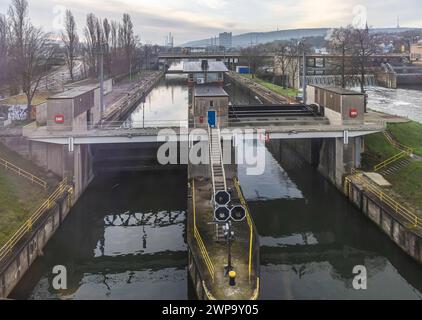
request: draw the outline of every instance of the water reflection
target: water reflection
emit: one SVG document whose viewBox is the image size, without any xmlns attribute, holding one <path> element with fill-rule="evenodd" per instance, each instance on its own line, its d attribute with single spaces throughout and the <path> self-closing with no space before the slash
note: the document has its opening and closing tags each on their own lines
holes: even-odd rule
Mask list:
<svg viewBox="0 0 422 320">
<path fill-rule="evenodd" d="M 266 173 L 262 176 L 250 180 L 241 177 L 242 186 L 246 191 L 251 210 L 261 238 L 261 275 L 262 279 L 261 294 L 262 299 L 422 299 L 422 281 L 420 266 L 403 253 L 366 218 L 346 201 L 344 197 L 325 180 L 311 167 L 297 156 L 293 151 L 283 144 L 281 153 L 275 152 L 278 148 L 269 147 L 273 160 L 267 161 Z M 355 265 L 366 265 L 368 272 L 368 291 L 357 291 L 353 289 L 352 283 L 354 276 L 352 272 Z M 268 197 L 256 197 L 255 194 L 266 195 Z M 292 193 L 302 195 L 297 197 L 292 197 Z M 271 189 L 273 183 L 275 188 Z"/>
<path fill-rule="evenodd" d="M 39 259 L 23 281 L 21 287 L 16 289 L 13 296 L 17 298 L 44 299 L 187 299 L 187 247 L 185 239 L 186 203 L 186 172 L 168 172 L 165 176 L 157 177 L 157 175 L 145 173 L 139 174 L 134 173 L 114 176 L 102 176 L 97 178 L 81 198 L 60 230 L 48 245 L 43 258 Z M 63 265 L 67 267 L 69 283 L 67 291 L 57 292 L 51 287 L 52 279 L 51 271 L 54 265 Z M 171 193 L 163 193 L 167 188 Z"/>
<path fill-rule="evenodd" d="M 150 92 L 145 101 L 140 103 L 139 105 L 130 116 L 128 120 L 134 128 L 145 127 L 155 127 L 178 126 L 181 124 L 187 127 L 189 90 L 186 84 L 186 77 L 178 75 L 168 75 Z"/>
</svg>

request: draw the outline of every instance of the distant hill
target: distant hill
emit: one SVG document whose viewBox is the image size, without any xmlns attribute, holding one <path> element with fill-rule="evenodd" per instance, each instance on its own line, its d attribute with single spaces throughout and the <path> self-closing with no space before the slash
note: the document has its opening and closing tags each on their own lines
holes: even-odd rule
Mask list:
<svg viewBox="0 0 422 320">
<path fill-rule="evenodd" d="M 238 35 L 233 36 L 232 41 L 233 47 L 245 47 L 250 46 L 251 43 L 257 44 L 272 42 L 276 40 L 282 40 L 299 39 L 304 37 L 325 36 L 329 29 L 327 28 L 321 28 L 319 29 L 299 29 L 285 30 L 266 32 L 255 32 Z M 188 47 L 202 47 L 210 45 L 211 41 L 210 39 L 204 39 L 202 40 L 192 41 L 184 44 L 181 46 Z"/>
<path fill-rule="evenodd" d="M 295 29 L 265 32 L 255 32 L 237 35 L 233 36 L 232 43 L 234 47 L 248 47 L 251 43 L 255 44 L 259 44 L 271 42 L 278 40 L 284 40 L 299 39 L 307 37 L 325 37 L 331 28 L 313 28 L 311 29 Z M 373 32 L 380 32 L 395 33 L 416 30 L 418 28 L 375 28 L 370 30 Z M 182 45 L 184 47 L 203 47 L 211 45 L 211 38 L 201 40 L 191 41 Z"/>
</svg>

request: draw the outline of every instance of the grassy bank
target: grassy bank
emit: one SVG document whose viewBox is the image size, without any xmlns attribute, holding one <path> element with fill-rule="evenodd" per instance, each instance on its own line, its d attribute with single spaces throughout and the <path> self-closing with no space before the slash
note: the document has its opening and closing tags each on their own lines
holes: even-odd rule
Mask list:
<svg viewBox="0 0 422 320">
<path fill-rule="evenodd" d="M 392 132 L 395 137 L 401 144 L 411 147 L 417 155 L 422 156 L 422 124 L 412 121 L 407 123 L 389 124 L 388 128 Z"/>
<path fill-rule="evenodd" d="M 6 170 L 3 166 L 0 166 L 0 247 L 5 243 L 44 201 L 52 191 L 58 182 L 56 177 L 47 177 L 45 172 L 30 161 L 23 158 L 18 154 L 0 143 L 0 156 L 21 168 L 47 181 L 50 187 L 47 191 L 39 186 L 32 183 L 26 179 Z"/>
<path fill-rule="evenodd" d="M 400 200 L 408 205 L 413 207 L 422 214 L 422 161 L 414 161 L 409 165 L 401 169 L 394 174 L 385 178 L 392 184 L 392 191 Z M 382 133 L 377 133 L 365 137 L 365 152 L 363 156 L 363 169 L 369 171 L 373 171 L 373 166 L 401 152 L 391 145 Z M 404 145 L 414 148 L 416 154 L 422 155 L 422 125 L 414 122 L 389 124 L 388 128 L 399 142 Z"/>
<path fill-rule="evenodd" d="M 27 103 L 27 99 L 26 95 L 22 94 L 21 95 L 10 97 L 6 99 L 0 101 L 0 104 L 11 105 L 26 105 Z M 50 92 L 37 92 L 33 98 L 32 101 L 32 105 L 37 105 L 42 103 L 46 101 L 48 97 L 52 95 L 52 93 Z"/>
<path fill-rule="evenodd" d="M 414 162 L 409 165 L 403 168 L 392 176 L 388 177 L 389 182 L 393 184 L 393 191 L 400 196 L 403 201 L 414 207 L 420 212 L 422 213 L 422 162 Z"/>
<path fill-rule="evenodd" d="M 298 90 L 290 88 L 284 88 L 282 87 L 256 77 L 256 75 L 253 79 L 251 74 L 243 74 L 242 76 L 246 78 L 250 79 L 259 84 L 274 92 L 284 96 L 295 97 L 298 95 Z"/>
<path fill-rule="evenodd" d="M 399 151 L 391 145 L 385 137 L 383 133 L 370 134 L 372 135 L 365 136 L 365 152 L 363 156 L 363 165 L 366 170 L 372 170 L 374 166 L 387 159 L 399 153 Z"/>
<path fill-rule="evenodd" d="M 41 204 L 43 200 L 47 197 L 47 192 L 41 188 L 31 184 L 24 179 L 11 173 L 6 172 L 3 168 L 0 168 L 0 247 L 2 247 L 7 241 L 31 215 Z"/>
</svg>

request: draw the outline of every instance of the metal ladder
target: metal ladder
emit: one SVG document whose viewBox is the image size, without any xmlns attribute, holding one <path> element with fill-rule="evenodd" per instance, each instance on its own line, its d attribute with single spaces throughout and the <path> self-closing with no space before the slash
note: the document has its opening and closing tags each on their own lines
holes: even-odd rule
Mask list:
<svg viewBox="0 0 422 320">
<path fill-rule="evenodd" d="M 213 200 L 217 192 L 222 191 L 227 191 L 227 188 L 225 172 L 222 154 L 221 137 L 219 128 L 209 128 L 209 138 L 210 160 L 210 164 L 212 176 L 213 188 Z M 216 224 L 216 241 L 221 242 L 226 241 L 224 234 L 223 225 Z"/>
</svg>

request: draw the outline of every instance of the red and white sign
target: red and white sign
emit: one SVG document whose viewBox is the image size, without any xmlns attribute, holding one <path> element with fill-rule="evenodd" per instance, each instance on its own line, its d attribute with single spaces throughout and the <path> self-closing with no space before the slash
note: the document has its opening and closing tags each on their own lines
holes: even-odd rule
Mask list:
<svg viewBox="0 0 422 320">
<path fill-rule="evenodd" d="M 357 118 L 359 115 L 359 113 L 357 109 L 353 108 L 349 110 L 351 111 L 350 112 L 349 114 L 351 118 Z"/>
<path fill-rule="evenodd" d="M 55 115 L 55 123 L 58 124 L 63 124 L 65 121 L 64 115 L 60 115 L 62 114 L 58 115 Z"/>
</svg>

